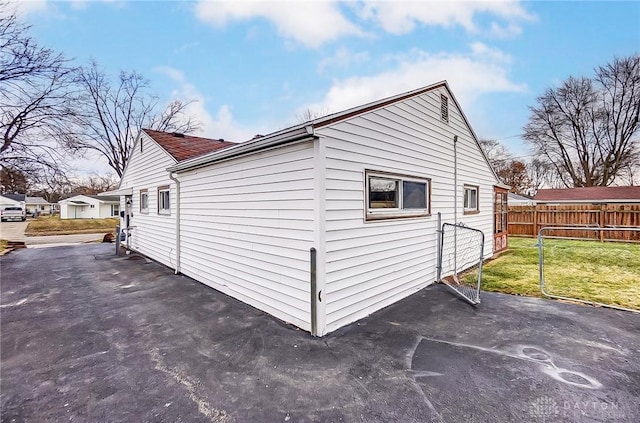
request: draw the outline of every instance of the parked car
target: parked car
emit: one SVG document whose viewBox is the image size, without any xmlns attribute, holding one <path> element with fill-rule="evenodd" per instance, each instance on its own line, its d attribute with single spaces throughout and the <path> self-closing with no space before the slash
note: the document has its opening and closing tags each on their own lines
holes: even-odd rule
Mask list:
<svg viewBox="0 0 640 423">
<path fill-rule="evenodd" d="M 0 213 L 0 221 L 10 221 L 8 220 L 25 221 L 26 219 L 26 215 L 24 209 L 17 207 L 5 207 Z"/>
</svg>

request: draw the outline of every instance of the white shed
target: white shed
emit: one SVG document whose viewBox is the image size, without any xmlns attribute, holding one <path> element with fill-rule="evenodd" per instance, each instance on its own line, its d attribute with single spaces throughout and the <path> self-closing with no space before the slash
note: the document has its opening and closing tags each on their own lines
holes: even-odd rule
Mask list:
<svg viewBox="0 0 640 423">
<path fill-rule="evenodd" d="M 446 82 L 440 83 L 340 112 L 235 145 L 209 139 L 211 152 L 196 157 L 172 153 L 188 147 L 189 137 L 146 130 L 141 133 L 117 193 L 130 202 L 131 248 L 203 283 L 319 336 L 324 335 L 416 292 L 436 280 L 438 212 L 445 222 L 462 222 L 486 233 L 485 257 L 506 246 L 506 192 L 491 169 L 473 131 Z"/>
<path fill-rule="evenodd" d="M 90 219 L 116 217 L 119 216 L 120 198 L 116 196 L 78 195 L 59 201 L 61 219 Z"/>
</svg>

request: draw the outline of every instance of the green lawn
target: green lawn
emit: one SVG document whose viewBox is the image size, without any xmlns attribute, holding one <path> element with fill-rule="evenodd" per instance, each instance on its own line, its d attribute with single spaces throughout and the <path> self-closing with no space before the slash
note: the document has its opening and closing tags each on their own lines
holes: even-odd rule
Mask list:
<svg viewBox="0 0 640 423">
<path fill-rule="evenodd" d="M 68 234 L 87 233 L 114 232 L 119 222 L 119 218 L 91 219 L 61 219 L 57 216 L 50 217 L 48 216 L 42 216 L 30 222 L 25 232 L 28 235 L 55 235 Z"/>
<path fill-rule="evenodd" d="M 625 243 L 602 243 L 594 241 L 579 241 L 544 239 L 544 274 L 546 291 L 550 294 L 621 306 L 640 310 L 640 245 Z M 520 295 L 540 297 L 539 281 L 538 252 L 535 238 L 509 238 L 509 250 L 495 259 L 485 263 L 483 269 L 482 290 L 492 291 Z M 466 277 L 472 278 L 473 274 Z"/>
</svg>

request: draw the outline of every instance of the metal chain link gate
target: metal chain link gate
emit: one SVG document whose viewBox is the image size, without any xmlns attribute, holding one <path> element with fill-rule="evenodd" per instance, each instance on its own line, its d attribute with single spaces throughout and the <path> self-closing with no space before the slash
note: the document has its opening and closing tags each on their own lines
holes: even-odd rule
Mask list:
<svg viewBox="0 0 640 423">
<path fill-rule="evenodd" d="M 438 268 L 438 281 L 444 283 L 458 295 L 471 304 L 475 305 L 480 303 L 480 286 L 481 282 L 484 244 L 484 232 L 461 224 L 454 224 L 444 223 L 441 230 L 440 243 L 440 250 Z M 477 277 L 470 277 L 468 273 L 477 271 Z"/>
</svg>

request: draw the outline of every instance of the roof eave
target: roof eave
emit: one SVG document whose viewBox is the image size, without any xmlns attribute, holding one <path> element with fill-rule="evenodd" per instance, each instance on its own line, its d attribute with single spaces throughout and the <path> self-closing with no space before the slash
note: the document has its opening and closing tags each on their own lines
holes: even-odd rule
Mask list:
<svg viewBox="0 0 640 423">
<path fill-rule="evenodd" d="M 181 172 L 198 168 L 223 160 L 255 152 L 297 141 L 301 141 L 305 139 L 312 140 L 316 138 L 313 134 L 313 128 L 303 125 L 299 125 L 291 128 L 287 131 L 274 133 L 272 135 L 232 146 L 190 159 L 184 160 L 166 169 L 170 172 Z"/>
</svg>

